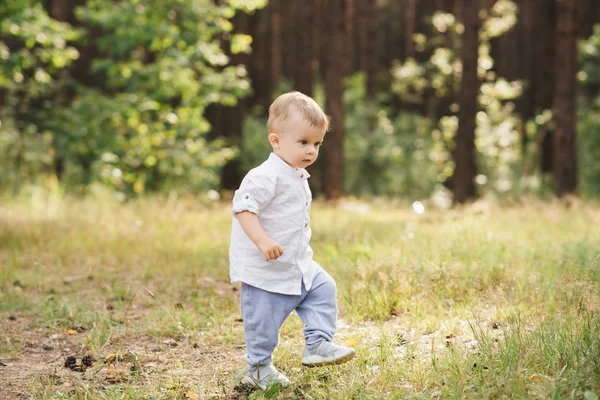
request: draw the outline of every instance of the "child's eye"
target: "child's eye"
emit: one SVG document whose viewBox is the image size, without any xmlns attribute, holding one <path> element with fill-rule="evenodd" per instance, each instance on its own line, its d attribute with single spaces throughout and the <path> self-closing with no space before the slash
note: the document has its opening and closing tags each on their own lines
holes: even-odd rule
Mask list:
<svg viewBox="0 0 600 400">
<path fill-rule="evenodd" d="M 306 140 L 301 140 L 301 144 L 304 145 L 308 144 L 308 141 Z"/>
</svg>

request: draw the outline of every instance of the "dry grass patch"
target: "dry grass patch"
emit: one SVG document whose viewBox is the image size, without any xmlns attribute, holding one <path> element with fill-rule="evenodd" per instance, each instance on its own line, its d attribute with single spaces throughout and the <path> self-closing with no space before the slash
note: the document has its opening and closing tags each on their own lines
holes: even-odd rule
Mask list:
<svg viewBox="0 0 600 400">
<path fill-rule="evenodd" d="M 302 323 L 296 315 L 285 323 L 274 359 L 293 382 L 291 389 L 267 391 L 235 391 L 236 374 L 244 364 L 243 328 L 239 311 L 239 289 L 229 284 L 227 255 L 231 215 L 226 204 L 203 209 L 191 203 L 144 199 L 125 204 L 103 201 L 64 199 L 52 202 L 7 201 L 0 208 L 0 382 L 3 398 L 132 399 L 236 399 L 287 398 L 291 399 L 557 397 L 593 398 L 600 394 L 600 229 L 600 208 L 593 204 L 530 201 L 510 208 L 483 202 L 450 211 L 430 210 L 420 216 L 399 201 L 335 207 L 316 202 L 312 218 L 316 258 L 337 281 L 340 312 L 338 341 L 357 347 L 357 358 L 346 365 L 317 369 L 301 368 Z"/>
</svg>

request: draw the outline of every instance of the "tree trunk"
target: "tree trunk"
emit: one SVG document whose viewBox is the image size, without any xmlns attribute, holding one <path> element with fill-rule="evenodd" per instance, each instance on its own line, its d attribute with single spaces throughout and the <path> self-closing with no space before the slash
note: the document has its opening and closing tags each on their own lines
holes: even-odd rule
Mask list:
<svg viewBox="0 0 600 400">
<path fill-rule="evenodd" d="M 515 25 L 507 32 L 494 41 L 498 51 L 497 59 L 495 59 L 497 66 L 496 70 L 499 76 L 503 77 L 510 81 L 513 81 L 519 79 L 520 72 L 519 57 L 520 41 L 522 37 L 518 29 L 519 25 Z"/>
<path fill-rule="evenodd" d="M 453 12 L 452 12 L 456 18 L 460 18 L 462 11 L 461 13 L 463 2 L 463 0 L 459 0 L 454 0 L 453 7 Z M 465 1 L 473 1 L 471 0 L 464 0 Z"/>
<path fill-rule="evenodd" d="M 576 140 L 575 127 L 576 123 L 575 106 L 575 91 L 576 83 L 575 78 L 577 71 L 577 35 L 576 0 L 556 0 L 557 12 L 556 51 L 556 88 L 554 98 L 554 107 L 556 127 L 554 138 L 554 190 L 556 195 L 560 196 L 576 192 L 577 184 L 577 173 Z"/>
<path fill-rule="evenodd" d="M 49 16 L 54 19 L 61 22 L 67 22 L 69 15 L 69 0 L 49 0 L 46 6 Z M 59 148 L 59 151 L 55 152 L 53 163 L 54 174 L 58 180 L 61 180 L 65 171 L 65 166 L 66 162 L 64 153 Z M 53 150 L 56 150 L 55 142 L 53 138 Z M 81 53 L 85 56 L 87 54 Z"/>
<path fill-rule="evenodd" d="M 475 180 L 476 170 L 475 127 L 475 118 L 477 110 L 477 101 L 480 85 L 477 74 L 478 58 L 478 51 L 479 7 L 470 2 L 462 1 L 462 18 L 465 29 L 462 39 L 462 63 L 463 67 L 460 98 L 460 109 L 458 113 L 459 125 L 456 137 L 454 156 L 456 168 L 453 178 L 454 200 L 458 203 L 465 203 L 476 196 Z"/>
<path fill-rule="evenodd" d="M 365 72 L 366 78 L 366 96 L 370 101 L 374 101 L 376 94 L 377 49 L 376 41 L 377 29 L 377 12 L 375 0 L 363 0 L 362 3 L 359 43 L 360 53 L 360 69 Z"/>
<path fill-rule="evenodd" d="M 283 78 L 291 82 L 294 87 L 298 84 L 299 66 L 300 61 L 297 52 L 297 48 L 299 45 L 300 30 L 306 29 L 299 24 L 300 13 L 302 12 L 301 8 L 307 8 L 304 0 L 288 0 L 282 1 L 280 0 L 278 6 L 280 18 L 280 27 L 282 62 L 282 69 L 281 74 Z"/>
<path fill-rule="evenodd" d="M 240 99 L 235 107 L 227 107 L 222 105 L 218 105 L 222 112 L 220 124 L 222 129 L 221 134 L 222 137 L 227 137 L 230 142 L 236 145 L 240 145 L 241 141 L 243 126 L 243 121 L 247 106 L 247 99 Z M 239 159 L 235 159 L 226 163 L 221 172 L 221 188 L 225 189 L 234 190 L 238 188 L 243 178 L 243 174 L 241 170 L 241 164 Z M 236 33 L 243 34 L 251 34 L 251 23 L 250 16 L 244 12 L 240 12 L 235 15 L 233 22 Z M 237 54 L 228 54 L 231 58 L 231 65 L 249 65 L 249 55 L 245 53 L 239 53 Z"/>
<path fill-rule="evenodd" d="M 378 33 L 375 37 L 371 38 L 371 45 L 377 46 L 382 51 L 378 51 L 381 56 L 379 64 L 389 68 L 392 64 L 392 60 L 403 60 L 405 51 L 406 44 L 404 28 L 405 24 L 405 0 L 396 0 L 388 4 L 377 8 L 376 23 L 378 27 Z"/>
<path fill-rule="evenodd" d="M 312 0 L 312 48 L 311 61 L 313 78 L 314 77 L 318 76 L 320 70 L 321 60 L 321 44 L 322 20 L 322 7 L 323 9 L 322 0 Z"/>
<path fill-rule="evenodd" d="M 344 71 L 346 76 L 351 75 L 354 71 L 353 64 L 355 48 L 354 35 L 354 17 L 356 5 L 356 0 L 344 0 L 344 28 L 345 38 L 344 42 L 345 44 Z"/>
<path fill-rule="evenodd" d="M 539 112 L 548 109 L 552 109 L 553 105 L 555 78 L 555 60 L 556 48 L 555 44 L 556 32 L 556 0 L 538 0 L 539 7 L 536 8 L 536 39 L 534 45 L 534 57 L 533 92 L 534 102 Z M 542 172 L 549 172 L 553 171 L 553 142 L 554 132 L 546 126 L 547 130 L 541 146 L 541 168 Z"/>
<path fill-rule="evenodd" d="M 493 7 L 496 2 L 496 0 L 479 0 L 479 4 L 480 10 L 485 10 L 485 15 L 490 15 L 491 12 Z"/>
<path fill-rule="evenodd" d="M 533 94 L 534 72 L 533 64 L 534 66 L 535 30 L 535 17 L 537 0 L 522 0 L 520 6 L 520 12 L 519 23 L 522 27 L 520 33 L 522 37 L 521 44 L 519 49 L 520 77 L 525 80 L 524 90 L 521 96 L 517 101 L 518 110 L 524 123 L 534 117 L 535 113 L 535 102 Z M 527 143 L 527 135 L 523 127 L 522 138 L 522 144 L 523 154 L 525 154 Z"/>
<path fill-rule="evenodd" d="M 265 113 L 271 103 L 272 89 L 271 57 L 270 34 L 271 27 L 270 20 L 270 11 L 268 7 L 255 12 L 251 17 L 250 22 L 252 27 L 251 29 L 253 40 L 252 46 L 253 50 L 248 67 L 253 89 L 252 104 L 261 106 Z"/>
<path fill-rule="evenodd" d="M 326 12 L 327 8 L 326 0 L 312 0 L 312 52 L 311 59 L 313 79 L 317 79 L 321 82 L 327 68 L 327 56 L 330 43 L 330 33 L 328 29 L 329 21 Z M 320 196 L 324 191 L 323 187 L 324 183 L 324 150 L 321 155 L 317 160 L 308 170 L 311 175 L 309 182 L 311 190 L 314 196 Z"/>
<path fill-rule="evenodd" d="M 580 38 L 589 38 L 593 33 L 593 29 L 594 25 L 600 23 L 600 2 L 597 0 L 579 0 L 584 2 L 583 6 L 580 8 L 578 14 L 583 21 L 577 23 L 580 27 L 580 31 L 578 34 Z M 587 102 L 591 105 L 600 93 L 600 83 L 595 83 L 593 84 L 588 84 L 579 87 Z"/>
<path fill-rule="evenodd" d="M 313 36 L 313 30 L 312 26 L 313 18 L 313 8 L 309 5 L 301 5 L 298 9 L 298 15 L 296 16 L 298 21 L 298 26 L 303 27 L 297 32 L 298 44 L 296 51 L 297 75 L 297 87 L 299 91 L 309 96 L 313 97 Z"/>
<path fill-rule="evenodd" d="M 272 82 L 276 83 L 282 78 L 282 64 L 283 60 L 282 43 L 281 14 L 281 0 L 271 0 L 269 5 L 270 9 L 271 23 L 271 66 Z"/>
<path fill-rule="evenodd" d="M 579 0 L 581 4 L 578 4 L 578 21 L 579 31 L 578 36 L 581 38 L 588 38 L 593 32 L 593 25 L 600 22 L 600 3 L 596 0 Z"/>
<path fill-rule="evenodd" d="M 344 46 L 345 31 L 344 26 L 344 0 L 326 0 L 327 5 L 326 14 L 331 20 L 327 28 L 330 32 L 330 48 L 328 52 L 328 59 L 325 79 L 326 109 L 332 120 L 331 131 L 326 135 L 324 151 L 324 191 L 327 198 L 331 200 L 339 199 L 343 193 L 343 150 L 344 128 L 343 98 Z"/>
<path fill-rule="evenodd" d="M 418 5 L 417 0 L 408 0 L 406 16 L 405 39 L 406 48 L 405 53 L 405 58 L 415 58 L 415 50 L 413 36 L 416 31 L 417 21 L 417 17 Z"/>
<path fill-rule="evenodd" d="M 447 13 L 452 13 L 453 11 L 453 0 L 436 0 L 436 11 L 439 11 Z"/>
<path fill-rule="evenodd" d="M 69 0 L 48 0 L 46 7 L 48 13 L 52 18 L 62 22 L 66 22 L 69 16 L 70 7 Z"/>
</svg>

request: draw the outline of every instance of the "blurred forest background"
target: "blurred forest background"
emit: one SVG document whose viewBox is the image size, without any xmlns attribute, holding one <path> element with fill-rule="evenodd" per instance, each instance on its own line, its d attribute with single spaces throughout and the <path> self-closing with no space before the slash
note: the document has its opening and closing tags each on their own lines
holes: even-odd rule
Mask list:
<svg viewBox="0 0 600 400">
<path fill-rule="evenodd" d="M 573 194 L 600 198 L 600 1 L 594 0 L 242 0 L 12 0 L 0 4 L 0 191 L 8 195 L 42 189 L 78 194 L 108 192 L 122 199 L 149 193 L 186 193 L 214 200 L 236 188 L 246 171 L 264 160 L 270 151 L 266 136 L 266 119 L 269 103 L 280 93 L 294 89 L 315 97 L 334 121 L 318 163 L 310 168 L 313 192 L 334 199 L 344 195 L 400 197 L 410 199 L 433 198 L 440 206 L 488 195 L 513 198 L 530 193 L 541 196 Z"/>
</svg>

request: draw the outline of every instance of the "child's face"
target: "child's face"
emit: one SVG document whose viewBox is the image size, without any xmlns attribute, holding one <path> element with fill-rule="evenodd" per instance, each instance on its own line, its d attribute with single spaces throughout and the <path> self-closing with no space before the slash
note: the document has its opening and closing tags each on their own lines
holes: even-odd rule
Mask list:
<svg viewBox="0 0 600 400">
<path fill-rule="evenodd" d="M 284 132 L 269 133 L 269 140 L 273 148 L 273 152 L 294 168 L 298 169 L 307 167 L 314 163 L 318 157 L 319 149 L 323 141 L 326 132 L 321 128 L 311 127 L 309 123 L 302 118 L 296 110 L 290 110 L 290 114 L 288 119 L 284 125 Z"/>
</svg>

